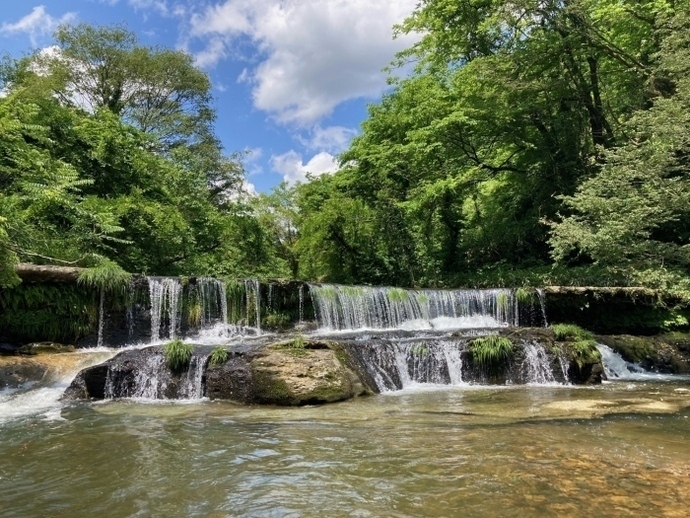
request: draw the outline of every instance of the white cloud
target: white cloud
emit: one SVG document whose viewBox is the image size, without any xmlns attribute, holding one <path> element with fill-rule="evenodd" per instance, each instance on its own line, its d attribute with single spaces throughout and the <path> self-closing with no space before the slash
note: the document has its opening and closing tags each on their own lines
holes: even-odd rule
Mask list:
<svg viewBox="0 0 690 518">
<path fill-rule="evenodd" d="M 55 18 L 46 12 L 45 6 L 41 5 L 34 8 L 31 13 L 25 16 L 15 23 L 4 22 L 0 28 L 0 34 L 6 36 L 23 33 L 28 34 L 32 45 L 37 47 L 37 41 L 39 37 L 50 36 L 60 23 L 67 23 L 75 19 L 77 13 L 69 12 L 59 18 Z"/>
<path fill-rule="evenodd" d="M 307 126 L 330 114 L 335 106 L 347 100 L 362 97 L 377 97 L 386 88 L 385 74 L 380 70 L 390 63 L 396 52 L 410 46 L 417 36 L 403 36 L 396 40 L 392 40 L 392 26 L 410 14 L 416 5 L 415 0 L 285 0 L 227 0 L 194 15 L 191 20 L 191 36 L 208 42 L 206 49 L 197 55 L 197 63 L 209 66 L 229 55 L 228 50 L 242 38 L 248 37 L 258 49 L 260 63 L 247 73 L 252 80 L 254 107 L 270 113 L 280 122 Z"/>
<path fill-rule="evenodd" d="M 212 66 L 218 62 L 218 61 L 226 56 L 225 44 L 221 38 L 213 38 L 209 43 L 204 50 L 195 55 L 195 64 L 200 67 L 204 68 Z"/>
<path fill-rule="evenodd" d="M 338 170 L 338 165 L 336 159 L 330 154 L 326 152 L 319 153 L 313 157 L 305 164 L 303 161 L 302 155 L 293 150 L 281 155 L 272 156 L 270 162 L 273 169 L 284 177 L 283 178 L 288 184 L 293 185 L 297 182 L 305 182 L 307 179 L 306 174 L 309 173 L 313 176 L 319 176 L 326 173 L 331 173 Z"/>
<path fill-rule="evenodd" d="M 356 129 L 337 126 L 322 127 L 318 125 L 311 130 L 308 137 L 298 137 L 298 140 L 308 149 L 313 150 L 326 151 L 332 153 L 338 153 L 346 149 L 354 136 L 358 133 Z"/>
<path fill-rule="evenodd" d="M 164 16 L 168 16 L 170 14 L 167 2 L 166 0 L 128 0 L 129 5 L 136 10 L 153 10 Z"/>
</svg>

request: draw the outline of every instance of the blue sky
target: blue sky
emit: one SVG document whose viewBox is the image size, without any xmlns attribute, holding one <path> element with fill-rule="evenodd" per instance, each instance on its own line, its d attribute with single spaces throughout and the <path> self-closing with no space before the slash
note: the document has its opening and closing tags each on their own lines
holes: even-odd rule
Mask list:
<svg viewBox="0 0 690 518">
<path fill-rule="evenodd" d="M 36 2 L 4 2 L 0 22 L 0 53 L 14 56 L 52 44 L 52 32 L 59 23 L 124 24 L 138 35 L 141 44 L 166 46 L 185 50 L 194 55 L 197 64 L 211 76 L 218 115 L 216 130 L 227 152 L 250 151 L 246 161 L 248 190 L 267 191 L 284 179 L 291 183 L 304 179 L 304 173 L 323 174 L 337 169 L 333 157 L 345 149 L 366 116 L 366 103 L 377 101 L 386 87 L 386 74 L 380 70 L 391 62 L 396 52 L 414 43 L 412 35 L 393 39 L 392 26 L 411 13 L 417 0 L 50 0 Z"/>
</svg>

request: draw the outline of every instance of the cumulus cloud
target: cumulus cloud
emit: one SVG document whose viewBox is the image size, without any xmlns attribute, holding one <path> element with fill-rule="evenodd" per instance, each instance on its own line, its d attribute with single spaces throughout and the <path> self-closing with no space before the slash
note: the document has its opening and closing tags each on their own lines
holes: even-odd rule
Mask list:
<svg viewBox="0 0 690 518">
<path fill-rule="evenodd" d="M 76 17 L 76 13 L 70 12 L 59 18 L 54 17 L 47 13 L 45 6 L 41 5 L 33 8 L 32 12 L 22 18 L 14 23 L 4 22 L 0 27 L 0 34 L 7 36 L 23 33 L 28 34 L 32 45 L 37 46 L 38 38 L 48 36 L 52 34 L 59 24 L 73 21 Z"/>
<path fill-rule="evenodd" d="M 322 127 L 318 124 L 309 132 L 308 137 L 301 136 L 297 139 L 308 149 L 313 150 L 326 151 L 332 153 L 338 153 L 346 149 L 354 136 L 358 133 L 356 129 L 339 126 Z"/>
<path fill-rule="evenodd" d="M 313 157 L 305 164 L 302 155 L 293 150 L 281 155 L 273 155 L 270 160 L 272 169 L 279 173 L 288 184 L 293 185 L 298 182 L 305 182 L 307 179 L 306 175 L 309 173 L 313 176 L 319 176 L 326 173 L 331 173 L 338 170 L 338 165 L 336 159 L 330 154 L 326 152 L 319 153 Z"/>
<path fill-rule="evenodd" d="M 416 0 L 291 0 L 228 0 L 211 6 L 191 17 L 190 36 L 206 42 L 206 49 L 197 55 L 197 63 L 207 67 L 226 57 L 230 48 L 243 38 L 248 38 L 258 50 L 259 63 L 248 71 L 253 87 L 253 100 L 255 107 L 270 113 L 280 122 L 307 126 L 330 114 L 335 106 L 347 100 L 362 97 L 377 97 L 386 87 L 383 67 L 389 64 L 396 52 L 411 45 L 416 36 L 405 36 L 393 41 L 392 26 L 410 14 L 415 6 Z"/>
</svg>

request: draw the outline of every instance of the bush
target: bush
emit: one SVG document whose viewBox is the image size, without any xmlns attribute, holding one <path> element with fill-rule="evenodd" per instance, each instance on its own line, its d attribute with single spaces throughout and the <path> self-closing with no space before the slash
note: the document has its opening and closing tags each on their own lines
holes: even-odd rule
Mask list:
<svg viewBox="0 0 690 518">
<path fill-rule="evenodd" d="M 164 345 L 164 354 L 166 363 L 171 370 L 176 371 L 182 370 L 188 366 L 191 360 L 193 350 L 193 346 L 185 343 L 180 340 L 174 340 Z"/>
</svg>

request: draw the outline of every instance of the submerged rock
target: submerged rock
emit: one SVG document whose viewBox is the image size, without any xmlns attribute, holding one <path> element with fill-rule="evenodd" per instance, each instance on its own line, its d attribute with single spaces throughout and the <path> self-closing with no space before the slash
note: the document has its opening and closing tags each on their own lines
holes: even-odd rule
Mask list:
<svg viewBox="0 0 690 518">
<path fill-rule="evenodd" d="M 75 352 L 75 345 L 68 345 L 52 342 L 38 342 L 24 345 L 17 350 L 18 354 L 27 355 L 52 354 Z"/>
<path fill-rule="evenodd" d="M 10 388 L 17 388 L 25 384 L 37 382 L 43 379 L 49 368 L 44 364 L 40 363 L 28 358 L 14 357 L 0 357 L 0 390 Z"/>
</svg>

